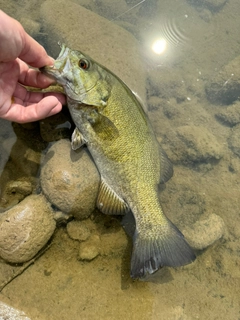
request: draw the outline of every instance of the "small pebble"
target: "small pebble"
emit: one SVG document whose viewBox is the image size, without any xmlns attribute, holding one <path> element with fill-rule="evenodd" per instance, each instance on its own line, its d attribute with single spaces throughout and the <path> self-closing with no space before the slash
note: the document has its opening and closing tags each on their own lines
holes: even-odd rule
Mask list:
<svg viewBox="0 0 240 320">
<path fill-rule="evenodd" d="M 100 253 L 100 237 L 97 235 L 92 235 L 87 241 L 80 243 L 79 250 L 78 259 L 81 260 L 85 260 L 90 261 L 97 257 Z"/>
<path fill-rule="evenodd" d="M 67 224 L 67 231 L 70 238 L 74 240 L 84 241 L 88 239 L 91 233 L 85 222 L 86 221 L 77 221 L 73 220 Z"/>
</svg>

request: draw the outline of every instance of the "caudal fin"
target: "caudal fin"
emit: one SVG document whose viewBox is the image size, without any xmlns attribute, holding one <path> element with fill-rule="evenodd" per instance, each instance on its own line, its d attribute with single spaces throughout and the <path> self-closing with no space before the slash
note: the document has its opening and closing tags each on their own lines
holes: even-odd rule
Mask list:
<svg viewBox="0 0 240 320">
<path fill-rule="evenodd" d="M 145 234 L 138 233 L 136 229 L 133 240 L 133 249 L 131 263 L 131 278 L 143 278 L 148 275 L 153 273 L 160 268 L 164 266 L 176 267 L 185 265 L 194 261 L 196 257 L 193 251 L 184 238 L 183 234 L 168 220 L 168 225 L 163 227 L 165 229 L 161 230 L 161 226 L 159 226 L 159 230 L 158 234 L 154 234 L 149 237 Z"/>
</svg>

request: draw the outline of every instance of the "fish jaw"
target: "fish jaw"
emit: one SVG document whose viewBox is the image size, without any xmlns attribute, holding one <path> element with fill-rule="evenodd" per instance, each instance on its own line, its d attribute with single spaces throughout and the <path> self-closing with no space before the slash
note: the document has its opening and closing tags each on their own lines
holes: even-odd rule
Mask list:
<svg viewBox="0 0 240 320">
<path fill-rule="evenodd" d="M 67 84 L 67 79 L 64 75 L 69 69 L 70 68 L 69 57 L 68 59 L 70 49 L 64 44 L 60 44 L 61 48 L 59 55 L 52 66 L 45 66 L 41 68 L 40 69 L 41 72 L 49 76 L 54 79 L 58 83 L 64 86 Z"/>
<path fill-rule="evenodd" d="M 41 72 L 49 76 L 55 80 L 58 84 L 62 85 L 65 91 L 67 98 L 80 103 L 84 100 L 84 96 L 86 92 L 85 88 L 81 81 L 76 81 L 82 78 L 78 75 L 79 71 L 77 67 L 79 60 L 79 58 L 75 52 L 69 48 L 64 44 L 58 44 L 62 47 L 59 55 L 52 66 L 45 66 L 39 69 Z"/>
<path fill-rule="evenodd" d="M 107 72 L 103 72 L 103 68 L 86 55 L 79 51 L 70 49 L 64 44 L 60 44 L 62 50 L 52 66 L 45 66 L 39 69 L 41 72 L 56 80 L 57 83 L 63 86 L 68 100 L 76 103 L 104 107 L 106 104 L 110 94 L 111 87 L 105 77 L 109 76 Z M 81 62 L 86 62 L 86 68 L 81 67 Z"/>
</svg>

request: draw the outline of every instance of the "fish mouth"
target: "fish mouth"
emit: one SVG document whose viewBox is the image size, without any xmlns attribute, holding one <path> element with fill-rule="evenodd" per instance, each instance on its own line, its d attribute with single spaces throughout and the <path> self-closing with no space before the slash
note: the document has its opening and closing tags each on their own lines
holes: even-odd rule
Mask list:
<svg viewBox="0 0 240 320">
<path fill-rule="evenodd" d="M 52 66 L 45 66 L 38 69 L 44 74 L 49 76 L 58 82 L 59 84 L 66 85 L 66 81 L 63 80 L 63 74 L 64 74 L 66 70 L 68 70 L 70 66 L 69 63 L 68 57 L 70 49 L 63 43 L 58 42 L 61 48 L 61 50 L 57 58 Z"/>
<path fill-rule="evenodd" d="M 53 65 L 49 66 L 45 66 L 39 69 L 42 73 L 48 76 L 56 81 L 56 83 L 60 84 L 63 88 L 69 100 L 77 103 L 81 103 L 85 100 L 88 94 L 96 85 L 96 83 L 91 84 L 86 88 L 76 74 L 78 66 L 78 60 L 77 51 L 74 51 L 69 48 L 63 43 L 58 42 L 61 48 L 60 52 Z"/>
</svg>

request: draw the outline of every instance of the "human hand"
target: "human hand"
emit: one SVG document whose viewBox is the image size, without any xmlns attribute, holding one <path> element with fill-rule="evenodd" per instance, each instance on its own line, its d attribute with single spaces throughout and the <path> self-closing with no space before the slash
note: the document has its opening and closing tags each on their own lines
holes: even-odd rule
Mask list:
<svg viewBox="0 0 240 320">
<path fill-rule="evenodd" d="M 37 68 L 53 64 L 54 60 L 48 56 L 44 48 L 26 33 L 21 24 L 14 19 L 10 17 L 0 10 L 0 42 L 1 46 L 0 55 L 0 118 L 21 123 L 30 122 L 45 118 L 61 111 L 62 105 L 65 101 L 65 95 L 56 93 L 43 93 L 29 92 L 20 84 L 41 88 L 46 88 L 55 81 L 42 74 L 38 70 L 28 67 L 31 66 Z"/>
</svg>

